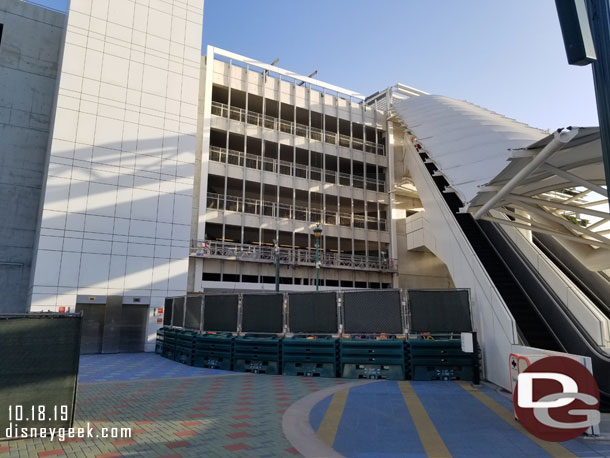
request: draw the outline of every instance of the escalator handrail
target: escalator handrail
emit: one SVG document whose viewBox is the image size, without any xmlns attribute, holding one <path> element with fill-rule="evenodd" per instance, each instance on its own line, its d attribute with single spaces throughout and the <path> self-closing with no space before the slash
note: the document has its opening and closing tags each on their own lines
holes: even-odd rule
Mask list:
<svg viewBox="0 0 610 458">
<path fill-rule="evenodd" d="M 573 314 L 555 292 L 542 277 L 540 273 L 534 269 L 531 263 L 523 254 L 516 245 L 505 232 L 503 228 L 499 227 L 496 223 L 490 223 L 489 227 L 493 227 L 519 258 L 525 268 L 532 277 L 549 296 L 552 300 L 556 308 L 563 316 L 567 324 L 571 326 L 582 339 L 584 343 L 591 353 L 591 354 L 610 365 L 610 356 L 604 352 L 586 331 Z M 610 393 L 600 389 L 600 393 L 603 393 L 606 398 L 610 400 Z"/>
<path fill-rule="evenodd" d="M 589 298 L 606 317 L 610 318 L 610 306 L 595 292 L 583 281 L 578 276 L 574 275 L 569 267 L 554 253 L 550 247 L 548 247 L 542 239 L 533 234 L 533 240 L 535 244 L 544 254 L 548 258 L 569 278 L 582 293 Z"/>
</svg>

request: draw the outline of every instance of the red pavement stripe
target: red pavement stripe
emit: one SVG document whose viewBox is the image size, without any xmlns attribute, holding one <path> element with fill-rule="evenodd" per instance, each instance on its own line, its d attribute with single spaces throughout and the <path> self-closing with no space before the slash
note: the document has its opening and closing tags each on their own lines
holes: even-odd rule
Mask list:
<svg viewBox="0 0 610 458">
<path fill-rule="evenodd" d="M 252 426 L 248 423 L 244 422 L 240 423 L 237 423 L 229 425 L 234 428 L 248 427 Z"/>
<path fill-rule="evenodd" d="M 67 438 L 58 442 L 62 443 L 69 443 L 81 441 L 84 439 L 76 437 L 74 438 Z M 0 448 L 0 452 L 2 451 Z"/>
<path fill-rule="evenodd" d="M 185 447 L 187 447 L 191 445 L 190 442 L 184 441 L 177 441 L 175 442 L 170 442 L 166 443 L 166 447 L 170 448 L 171 449 Z"/>
<path fill-rule="evenodd" d="M 197 432 L 193 430 L 183 430 L 185 431 L 176 432 L 175 435 L 179 437 L 190 436 L 197 434 Z"/>
<path fill-rule="evenodd" d="M 182 422 L 182 425 L 187 427 L 190 426 L 200 425 L 203 423 L 200 421 L 188 421 L 186 422 Z"/>
<path fill-rule="evenodd" d="M 113 458 L 120 457 L 124 456 L 121 453 L 117 452 L 111 452 L 109 453 L 99 454 L 95 455 L 95 458 Z"/>
<path fill-rule="evenodd" d="M 298 449 L 297 451 L 294 447 L 292 448 L 286 449 L 286 451 L 292 454 L 297 455 L 299 454 Z"/>
<path fill-rule="evenodd" d="M 138 429 L 134 429 L 130 432 L 133 434 L 139 434 L 147 432 L 147 430 L 140 428 L 136 428 Z"/>
<path fill-rule="evenodd" d="M 8 451 L 10 451 L 10 447 L 0 447 L 0 453 L 10 452 Z"/>
<path fill-rule="evenodd" d="M 55 456 L 64 454 L 64 450 L 60 449 L 55 449 L 57 450 L 53 450 L 40 452 L 37 453 L 38 457 Z"/>
<path fill-rule="evenodd" d="M 250 415 L 244 414 L 245 415 L 241 415 L 233 416 L 234 419 L 239 420 L 250 418 L 252 417 Z"/>
<path fill-rule="evenodd" d="M 236 412 L 240 412 L 251 411 L 252 409 L 248 407 L 243 407 L 245 408 L 241 408 L 235 409 Z"/>
<path fill-rule="evenodd" d="M 251 447 L 246 444 L 242 443 L 239 443 L 235 444 L 222 446 L 225 448 L 230 451 L 234 451 L 248 449 Z"/>
</svg>

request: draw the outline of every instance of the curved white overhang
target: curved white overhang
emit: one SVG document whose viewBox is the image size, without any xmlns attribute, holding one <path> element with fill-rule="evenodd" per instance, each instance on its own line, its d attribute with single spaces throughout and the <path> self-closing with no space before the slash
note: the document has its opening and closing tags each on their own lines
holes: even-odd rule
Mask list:
<svg viewBox="0 0 610 458">
<path fill-rule="evenodd" d="M 463 101 L 435 95 L 423 95 L 398 101 L 393 104 L 393 110 L 425 150 L 428 156 L 448 182 L 452 191 L 457 193 L 464 205 L 463 210 L 473 213 L 475 217 L 556 236 L 591 270 L 610 269 L 610 219 L 598 127 L 560 129 L 550 134 Z M 496 214 L 503 213 L 501 218 Z"/>
</svg>

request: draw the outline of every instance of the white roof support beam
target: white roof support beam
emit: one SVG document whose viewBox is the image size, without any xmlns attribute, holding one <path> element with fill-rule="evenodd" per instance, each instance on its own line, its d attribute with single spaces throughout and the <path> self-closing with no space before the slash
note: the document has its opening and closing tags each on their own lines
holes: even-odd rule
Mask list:
<svg viewBox="0 0 610 458">
<path fill-rule="evenodd" d="M 479 219 L 495 206 L 497 202 L 501 200 L 506 196 L 511 193 L 512 190 L 518 186 L 520 182 L 545 163 L 545 161 L 564 146 L 578 134 L 578 128 L 574 128 L 569 130 L 567 129 L 555 133 L 553 139 L 528 163 L 517 173 L 493 196 L 475 213 L 474 218 Z"/>
<path fill-rule="evenodd" d="M 519 204 L 523 210 L 529 213 L 540 217 L 547 221 L 561 225 L 571 232 L 575 233 L 579 232 L 593 239 L 591 242 L 595 240 L 605 245 L 609 244 L 610 240 L 586 228 L 577 225 L 561 217 L 545 211 L 541 208 L 529 205 L 521 201 Z"/>
<path fill-rule="evenodd" d="M 529 203 L 536 205 L 540 205 L 548 207 L 570 211 L 576 213 L 580 213 L 604 219 L 610 219 L 610 213 L 608 213 L 572 205 L 567 205 L 560 202 L 553 201 L 511 194 L 510 199 L 514 201 Z"/>
<path fill-rule="evenodd" d="M 609 222 L 610 222 L 610 220 L 608 219 L 600 219 L 600 220 L 593 224 L 588 227 L 589 230 L 592 230 L 605 224 Z"/>
<path fill-rule="evenodd" d="M 574 201 L 584 197 L 590 193 L 592 191 L 588 189 L 583 192 L 577 194 L 563 201 L 564 204 L 568 204 Z"/>
<path fill-rule="evenodd" d="M 585 208 L 594 207 L 606 204 L 608 203 L 608 200 L 606 199 L 602 200 L 596 201 L 593 202 L 589 202 L 580 204 L 577 205 L 581 208 Z"/>
<path fill-rule="evenodd" d="M 536 225 L 524 224 L 516 222 L 488 216 L 484 216 L 479 219 L 483 220 L 506 225 L 514 226 L 518 228 L 543 233 L 557 237 L 567 239 L 582 244 L 591 245 L 593 241 L 576 236 L 563 233 L 542 228 Z"/>
<path fill-rule="evenodd" d="M 569 172 L 563 170 L 559 168 L 553 166 L 547 163 L 541 167 L 548 171 L 553 173 L 558 176 L 570 181 L 574 183 L 587 188 L 603 196 L 608 197 L 608 193 L 607 190 L 600 186 L 592 183 L 588 181 Z"/>
<path fill-rule="evenodd" d="M 531 219 L 529 219 L 522 215 L 504 208 L 499 208 L 495 210 L 505 214 L 511 216 L 516 219 L 521 221 L 524 224 L 534 226 L 540 228 L 549 230 L 554 232 L 554 228 L 540 223 L 539 221 L 535 221 Z M 510 219 L 506 221 L 511 221 Z"/>
</svg>

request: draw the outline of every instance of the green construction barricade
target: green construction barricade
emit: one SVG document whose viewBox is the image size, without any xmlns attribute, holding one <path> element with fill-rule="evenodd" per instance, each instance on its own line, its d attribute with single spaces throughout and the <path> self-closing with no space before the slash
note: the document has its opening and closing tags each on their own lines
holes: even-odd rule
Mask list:
<svg viewBox="0 0 610 458">
<path fill-rule="evenodd" d="M 336 338 L 329 337 L 325 337 L 314 339 L 309 339 L 301 337 L 294 337 L 292 338 L 284 338 L 282 344 L 282 371 L 284 375 L 319 377 L 338 377 L 338 342 Z"/>
<path fill-rule="evenodd" d="M 156 338 L 155 353 L 161 355 L 162 355 L 165 335 L 167 328 L 163 327 L 159 329 L 158 328 Z"/>
<path fill-rule="evenodd" d="M 475 372 L 478 371 L 478 357 L 476 353 L 466 353 L 461 350 L 461 340 L 408 340 L 410 359 L 410 371 L 411 379 L 415 381 L 450 380 L 460 380 L 473 381 L 475 376 Z"/>
<path fill-rule="evenodd" d="M 199 367 L 226 370 L 232 370 L 232 363 L 233 343 L 234 337 L 230 334 L 202 334 L 195 337 L 193 365 Z"/>
<path fill-rule="evenodd" d="M 178 330 L 170 328 L 165 328 L 164 333 L 164 340 L 161 355 L 168 359 L 175 360 L 176 344 L 176 339 Z"/>
<path fill-rule="evenodd" d="M 260 373 L 276 375 L 281 373 L 281 339 L 277 337 L 254 337 L 244 336 L 242 337 L 236 337 L 234 341 L 233 364 L 234 371 Z"/>
<path fill-rule="evenodd" d="M 405 351 L 403 339 L 391 339 L 383 340 L 342 338 L 339 343 L 339 359 L 342 378 L 404 380 L 406 376 L 405 365 Z"/>
<path fill-rule="evenodd" d="M 193 331 L 182 330 L 178 332 L 176 336 L 176 340 L 175 361 L 188 365 L 193 365 L 194 344 L 197 333 Z"/>
</svg>

